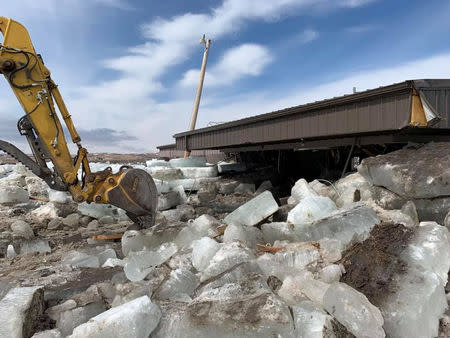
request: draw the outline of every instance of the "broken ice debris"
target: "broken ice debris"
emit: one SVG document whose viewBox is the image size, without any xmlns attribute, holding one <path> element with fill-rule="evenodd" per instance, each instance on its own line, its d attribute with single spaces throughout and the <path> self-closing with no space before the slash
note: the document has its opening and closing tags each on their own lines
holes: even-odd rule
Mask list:
<svg viewBox="0 0 450 338">
<path fill-rule="evenodd" d="M 330 284 L 334 282 L 338 282 L 343 273 L 344 268 L 342 265 L 332 264 L 322 268 L 319 272 L 319 277 L 323 282 L 328 283 Z"/>
<path fill-rule="evenodd" d="M 268 243 L 273 244 L 277 240 L 283 240 L 294 241 L 296 240 L 296 236 L 293 225 L 288 223 L 282 222 L 274 222 L 270 223 L 266 223 L 261 226 L 261 228 L 264 240 L 264 243 Z"/>
<path fill-rule="evenodd" d="M 310 186 L 305 179 L 302 178 L 297 181 L 291 190 L 291 197 L 295 200 L 295 204 L 299 202 L 303 199 L 307 197 L 314 197 L 319 195 L 310 187 Z"/>
<path fill-rule="evenodd" d="M 410 199 L 432 198 L 450 195 L 450 161 L 450 148 L 447 143 L 435 143 L 431 142 L 423 146 L 413 149 L 403 149 L 386 154 L 364 159 L 358 167 L 358 172 L 365 177 L 367 181 L 374 185 L 384 187 L 401 196 Z"/>
<path fill-rule="evenodd" d="M 292 312 L 293 314 L 295 327 L 294 336 L 304 338 L 325 338 L 351 336 L 334 318 L 310 301 L 305 300 L 292 307 Z"/>
<path fill-rule="evenodd" d="M 332 212 L 336 210 L 336 206 L 332 200 L 327 197 L 319 196 L 305 196 L 288 214 L 287 222 L 292 224 L 299 225 L 308 224 L 325 217 L 329 216 Z"/>
<path fill-rule="evenodd" d="M 316 221 L 310 224 L 301 224 L 295 226 L 295 230 L 298 237 L 301 241 L 317 241 L 324 238 L 331 238 L 339 240 L 345 248 L 354 241 L 364 241 L 372 228 L 380 222 L 376 214 L 372 209 L 361 202 L 343 208 L 336 211 L 327 217 Z"/>
<path fill-rule="evenodd" d="M 43 294 L 43 288 L 38 286 L 36 287 L 19 287 L 11 289 L 0 301 L 0 337 L 5 338 L 15 338 L 30 337 L 34 331 L 36 325 L 43 310 L 44 303 Z"/>
<path fill-rule="evenodd" d="M 56 320 L 56 325 L 64 337 L 65 337 L 71 334 L 75 327 L 84 323 L 93 317 L 105 311 L 106 309 L 104 303 L 91 303 L 84 306 L 80 306 L 60 313 Z"/>
<path fill-rule="evenodd" d="M 31 227 L 27 222 L 20 220 L 16 220 L 10 225 L 11 229 L 15 235 L 22 237 L 26 239 L 30 239 L 34 237 L 34 233 Z"/>
<path fill-rule="evenodd" d="M 30 240 L 24 241 L 20 243 L 20 254 L 25 254 L 38 252 L 39 253 L 47 253 L 51 252 L 51 248 L 50 248 L 48 240 L 40 239 L 34 239 Z"/>
<path fill-rule="evenodd" d="M 181 167 L 180 169 L 182 173 L 185 178 L 193 178 L 212 177 L 216 177 L 218 173 L 216 164 L 215 166 L 203 167 Z"/>
<path fill-rule="evenodd" d="M 218 250 L 220 249 L 221 245 L 213 239 L 208 237 L 204 237 L 200 239 L 193 242 L 192 249 L 193 247 L 192 254 L 192 264 L 198 271 L 202 271 L 207 268 L 211 260 Z"/>
<path fill-rule="evenodd" d="M 47 330 L 35 333 L 32 337 L 33 338 L 62 338 L 61 332 L 57 329 L 53 329 L 51 330 Z"/>
<path fill-rule="evenodd" d="M 394 337 L 434 337 L 438 335 L 439 320 L 447 307 L 447 301 L 444 288 L 447 282 L 447 275 L 450 265 L 450 246 L 448 229 L 433 222 L 422 222 L 419 227 L 414 228 L 415 233 L 408 247 L 402 252 L 401 257 L 408 265 L 407 271 L 394 277 L 394 282 L 397 287 L 397 292 L 383 302 L 380 307 L 383 313 L 385 322 L 384 326 L 387 334 Z"/>
<path fill-rule="evenodd" d="M 183 332 L 186 337 L 247 337 L 290 337 L 293 330 L 293 321 L 288 306 L 272 293 L 263 279 L 257 274 L 252 273 L 246 276 L 235 283 L 230 283 L 214 289 L 204 291 L 187 306 L 187 315 L 183 316 L 174 326 L 172 332 Z"/>
<path fill-rule="evenodd" d="M 224 218 L 224 222 L 228 224 L 232 224 L 232 223 L 241 225 L 252 226 L 257 224 L 268 217 L 274 213 L 278 210 L 278 205 L 272 195 L 271 191 L 265 191 L 248 202 L 241 206 L 231 213 Z"/>
<path fill-rule="evenodd" d="M 240 241 L 245 245 L 250 248 L 255 248 L 257 243 L 262 243 L 263 238 L 261 232 L 258 228 L 254 227 L 250 227 L 237 224 L 231 224 L 226 227 L 223 237 L 223 243 L 230 243 L 236 241 Z"/>
<path fill-rule="evenodd" d="M 76 251 L 71 251 L 63 258 L 62 263 L 64 265 L 70 266 L 73 268 L 97 268 L 100 266 L 100 262 L 98 257 L 93 255 L 89 255 L 85 253 Z"/>
<path fill-rule="evenodd" d="M 199 217 L 185 227 L 179 232 L 174 241 L 175 243 L 180 249 L 191 246 L 192 242 L 203 237 L 208 236 L 213 236 L 217 234 L 216 227 L 222 224 L 212 216 L 206 214 Z"/>
<path fill-rule="evenodd" d="M 156 293 L 157 299 L 164 300 L 173 300 L 190 301 L 192 295 L 199 284 L 199 281 L 196 275 L 194 275 L 191 271 L 184 269 L 177 269 L 172 271 L 171 271 L 169 279 L 164 282 L 160 287 Z"/>
<path fill-rule="evenodd" d="M 212 277 L 216 276 L 238 264 L 255 258 L 253 254 L 249 249 L 239 242 L 234 242 L 230 243 L 226 243 L 218 250 L 210 261 L 208 266 L 201 274 L 200 281 L 203 282 L 207 280 Z"/>
<path fill-rule="evenodd" d="M 337 196 L 335 201 L 337 206 L 340 207 L 346 206 L 352 204 L 353 202 L 366 201 L 371 198 L 371 188 L 369 184 L 364 177 L 357 173 L 353 173 L 337 181 L 334 186 L 336 187 L 337 191 Z"/>
<path fill-rule="evenodd" d="M 284 249 L 273 254 L 264 254 L 260 256 L 256 260 L 259 266 L 266 276 L 275 276 L 282 280 L 288 275 L 291 275 L 299 272 L 309 265 L 314 264 L 320 259 L 319 249 L 311 243 L 299 243 L 290 244 L 283 248 Z"/>
<path fill-rule="evenodd" d="M 110 309 L 92 318 L 87 322 L 75 328 L 71 338 L 83 338 L 87 337 L 96 338 L 109 338 L 113 337 L 130 338 L 147 338 L 150 334 L 157 326 L 161 317 L 161 311 L 158 306 L 151 302 L 148 296 L 142 296 L 122 305 Z"/>
<path fill-rule="evenodd" d="M 245 194 L 249 194 L 250 195 L 255 193 L 255 185 L 251 183 L 240 183 L 236 188 L 234 192 L 237 193 Z"/>
<path fill-rule="evenodd" d="M 131 281 L 138 281 L 143 279 L 157 266 L 165 262 L 173 255 L 177 252 L 178 248 L 174 243 L 163 243 L 160 247 L 153 251 L 147 251 L 145 250 L 137 252 L 132 252 L 125 258 L 125 262 L 124 271 L 127 278 Z"/>
<path fill-rule="evenodd" d="M 323 296 L 323 305 L 326 311 L 332 315 L 352 333 L 357 337 L 375 338 L 380 337 L 385 337 L 385 333 L 383 329 L 383 318 L 379 309 L 370 303 L 366 296 L 344 283 L 332 283 Z"/>
<path fill-rule="evenodd" d="M 8 205 L 22 203 L 27 202 L 29 199 L 28 192 L 21 187 L 3 182 L 0 186 L 0 204 L 4 204 Z"/>
<path fill-rule="evenodd" d="M 310 272 L 306 270 L 302 270 L 295 275 L 290 275 L 285 278 L 281 287 L 278 291 L 278 295 L 289 304 L 293 305 L 297 304 L 303 300 L 308 299 L 314 302 L 317 306 L 322 307 L 323 305 L 323 298 L 330 285 L 319 280 L 315 280 Z M 295 273 L 297 271 L 291 271 L 291 273 Z"/>
<path fill-rule="evenodd" d="M 206 167 L 206 158 L 204 157 L 189 157 L 187 158 L 180 158 L 172 159 L 168 162 L 170 163 L 171 167 L 175 168 L 188 167 Z"/>
</svg>

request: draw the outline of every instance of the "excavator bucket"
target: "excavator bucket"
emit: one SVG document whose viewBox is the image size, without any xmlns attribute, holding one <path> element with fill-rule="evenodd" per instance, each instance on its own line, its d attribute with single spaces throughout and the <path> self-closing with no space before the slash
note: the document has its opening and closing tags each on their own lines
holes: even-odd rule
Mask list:
<svg viewBox="0 0 450 338">
<path fill-rule="evenodd" d="M 131 220 L 141 227 L 146 228 L 153 226 L 155 222 L 158 198 L 156 186 L 151 176 L 146 171 L 139 169 L 130 168 L 122 171 L 117 185 L 106 193 L 109 203 L 127 211 L 127 214 Z"/>
</svg>

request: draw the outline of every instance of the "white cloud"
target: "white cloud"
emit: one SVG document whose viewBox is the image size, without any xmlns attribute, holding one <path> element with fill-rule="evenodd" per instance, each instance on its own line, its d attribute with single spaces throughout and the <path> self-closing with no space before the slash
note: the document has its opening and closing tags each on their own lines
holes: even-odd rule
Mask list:
<svg viewBox="0 0 450 338">
<path fill-rule="evenodd" d="M 375 69 L 348 75 L 344 78 L 312 87 L 299 85 L 288 92 L 278 92 L 280 91 L 247 93 L 241 96 L 229 98 L 211 103 L 205 106 L 199 116 L 199 126 L 205 126 L 211 121 L 223 121 L 223 116 L 227 116 L 228 120 L 233 120 L 298 105 L 352 93 L 353 86 L 358 92 L 404 81 L 416 79 L 450 78 L 450 53 L 447 53 L 410 62 L 387 68 Z"/>
<path fill-rule="evenodd" d="M 273 59 L 269 50 L 263 46 L 255 44 L 242 44 L 242 45 L 232 48 L 225 53 L 217 64 L 213 66 L 206 72 L 205 79 L 205 85 L 209 87 L 214 87 L 224 85 L 228 85 L 245 76 L 257 76 L 261 74 L 264 69 Z M 197 85 L 199 77 L 199 70 L 190 69 L 186 72 L 180 82 L 181 85 L 189 87 Z"/>
<path fill-rule="evenodd" d="M 169 102 L 161 101 L 157 96 L 162 92 L 171 90 L 163 80 L 170 69 L 188 59 L 196 49 L 199 37 L 204 33 L 215 41 L 219 41 L 255 21 L 276 21 L 288 16 L 303 14 L 309 15 L 312 10 L 351 8 L 366 4 L 368 0 L 285 0 L 271 1 L 249 0 L 225 0 L 217 7 L 203 13 L 188 13 L 170 18 L 160 18 L 141 26 L 144 43 L 124 49 L 122 56 L 102 60 L 102 66 L 117 73 L 96 83 L 92 81 L 97 71 L 95 61 L 83 62 L 83 69 L 67 64 L 68 60 L 64 56 L 78 50 L 73 55 L 88 54 L 88 49 L 80 34 L 80 44 L 74 45 L 71 40 L 59 35 L 57 27 L 67 27 L 68 23 L 75 24 L 89 36 L 89 23 L 95 22 L 98 12 L 90 10 L 96 5 L 128 10 L 129 3 L 124 0 L 39 0 L 23 0 L 2 4 L 2 14 L 30 22 L 30 30 L 38 47 L 47 46 L 38 50 L 46 57 L 59 45 L 62 57 L 49 60 L 48 64 L 61 88 L 76 125 L 83 130 L 103 128 L 124 131 L 126 135 L 137 136 L 139 140 L 124 140 L 116 151 L 142 150 L 149 151 L 159 144 L 171 142 L 171 135 L 188 127 L 193 98 L 175 97 Z M 273 58 L 263 46 L 249 44 L 230 49 L 212 69 L 206 81 L 212 81 L 210 85 L 229 84 L 244 76 L 258 76 Z M 216 98 L 212 96 L 203 98 L 201 111 L 214 108 L 209 120 L 222 121 L 223 117 L 217 115 L 214 110 L 220 111 L 222 106 L 218 102 L 234 98 Z M 305 32 L 304 43 L 317 37 L 313 30 Z M 85 145 L 92 151 L 98 151 L 106 148 L 94 145 Z M 41 21 L 43 13 L 55 24 Z M 0 114 L 11 114 L 1 108 Z M 267 111 L 261 107 L 254 112 Z M 79 46 L 86 48 L 81 53 Z M 229 112 L 236 114 L 242 110 Z M 240 102 L 247 101 L 243 97 Z"/>
</svg>

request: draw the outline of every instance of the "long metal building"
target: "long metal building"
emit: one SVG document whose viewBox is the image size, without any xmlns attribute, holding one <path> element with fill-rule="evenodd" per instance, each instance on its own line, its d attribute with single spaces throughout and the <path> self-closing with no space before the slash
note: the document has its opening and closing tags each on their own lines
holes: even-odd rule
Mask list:
<svg viewBox="0 0 450 338">
<path fill-rule="evenodd" d="M 433 80 L 411 80 L 366 91 L 302 105 L 196 130 L 175 134 L 176 150 L 199 150 L 214 149 L 226 152 L 238 152 L 285 149 L 322 148 L 358 144 L 397 143 L 431 141 L 450 141 L 450 79 L 437 79 Z"/>
</svg>

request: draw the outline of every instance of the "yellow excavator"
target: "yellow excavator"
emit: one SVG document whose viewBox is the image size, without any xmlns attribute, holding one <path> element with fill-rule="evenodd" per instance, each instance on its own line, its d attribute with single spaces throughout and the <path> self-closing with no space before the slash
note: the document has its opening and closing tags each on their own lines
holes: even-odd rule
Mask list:
<svg viewBox="0 0 450 338">
<path fill-rule="evenodd" d="M 87 151 L 81 144 L 81 139 L 75 128 L 71 117 L 57 86 L 51 77 L 49 69 L 45 66 L 41 55 L 36 53 L 27 29 L 17 21 L 0 16 L 0 30 L 5 38 L 0 46 L 0 71 L 6 78 L 25 113 L 18 121 L 18 129 L 20 134 L 26 137 L 30 146 L 34 159 L 28 156 L 12 144 L 0 140 L 0 150 L 4 151 L 26 166 L 36 175 L 44 180 L 53 190 L 69 191 L 75 202 L 111 204 L 125 210 L 130 218 L 138 227 L 151 227 L 154 223 L 157 204 L 157 191 L 154 181 L 146 171 L 126 166 L 121 167 L 118 173 L 113 173 L 110 167 L 102 171 L 92 173 L 87 156 Z M 63 128 L 55 108 L 55 103 L 71 137 L 77 148 L 77 155 L 72 159 L 64 134 Z M 49 161 L 53 164 L 52 168 L 46 165 Z"/>
</svg>

